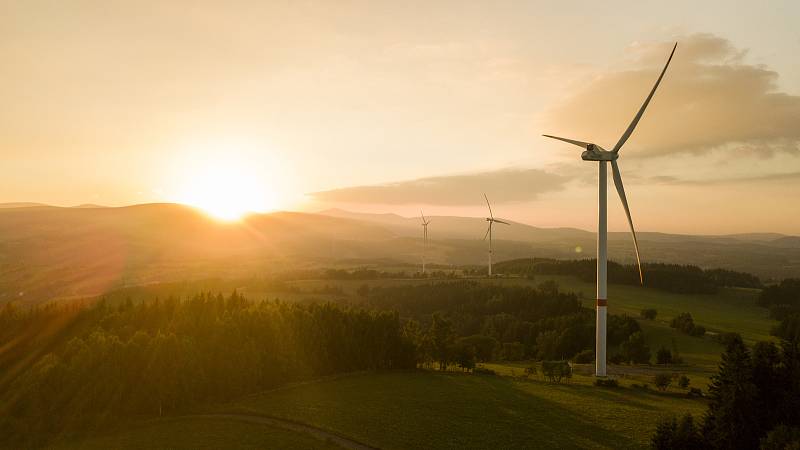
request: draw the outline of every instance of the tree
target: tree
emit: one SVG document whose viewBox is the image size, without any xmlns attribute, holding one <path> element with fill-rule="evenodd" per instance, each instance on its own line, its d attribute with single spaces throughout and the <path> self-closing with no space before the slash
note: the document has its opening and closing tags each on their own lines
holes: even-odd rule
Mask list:
<svg viewBox="0 0 800 450">
<path fill-rule="evenodd" d="M 663 365 L 672 364 L 672 354 L 670 350 L 663 347 L 660 347 L 656 354 L 656 358 L 657 364 Z"/>
<path fill-rule="evenodd" d="M 655 319 L 657 315 L 657 310 L 652 308 L 641 309 L 640 315 L 643 319 L 650 320 L 655 320 Z"/>
<path fill-rule="evenodd" d="M 455 361 L 459 366 L 462 370 L 469 371 L 475 368 L 475 354 L 472 346 L 461 344 L 457 344 L 454 353 L 455 357 Z"/>
<path fill-rule="evenodd" d="M 496 339 L 490 336 L 480 335 L 474 335 L 458 339 L 460 343 L 471 346 L 475 352 L 475 357 L 478 361 L 485 362 L 492 360 L 497 349 L 500 345 Z"/>
<path fill-rule="evenodd" d="M 620 348 L 622 354 L 626 359 L 629 362 L 645 364 L 649 362 L 651 355 L 649 347 L 645 343 L 645 342 L 642 332 L 636 332 L 629 337 L 627 341 L 623 342 Z"/>
<path fill-rule="evenodd" d="M 452 322 L 444 318 L 439 313 L 434 313 L 432 317 L 432 321 L 429 332 L 432 344 L 433 358 L 438 361 L 440 370 L 446 370 L 455 338 Z"/>
<path fill-rule="evenodd" d="M 507 342 L 502 344 L 503 358 L 508 361 L 518 361 L 523 359 L 525 350 L 523 345 L 519 342 Z"/>
<path fill-rule="evenodd" d="M 762 439 L 760 449 L 763 450 L 800 450 L 800 428 L 796 427 L 790 427 L 782 424 L 777 426 L 768 433 L 766 437 Z"/>
<path fill-rule="evenodd" d="M 703 327 L 695 324 L 690 313 L 686 312 L 678 314 L 670 323 L 670 326 L 692 336 L 698 337 L 702 336 L 706 333 L 706 329 Z"/>
<path fill-rule="evenodd" d="M 664 373 L 659 373 L 654 376 L 654 385 L 661 391 L 666 391 L 672 381 L 672 375 Z"/>
<path fill-rule="evenodd" d="M 705 444 L 698 428 L 695 424 L 691 414 L 687 414 L 679 422 L 673 417 L 658 424 L 654 435 L 651 441 L 652 447 L 657 450 L 673 450 L 677 449 L 686 450 L 697 450 L 706 448 Z"/>
<path fill-rule="evenodd" d="M 759 422 L 753 407 L 757 402 L 757 388 L 752 381 L 752 364 L 749 352 L 739 335 L 730 341 L 722 356 L 718 373 L 712 377 L 712 382 L 709 388 L 709 407 L 703 428 L 704 438 L 719 448 L 757 448 L 761 433 L 753 427 Z"/>
</svg>

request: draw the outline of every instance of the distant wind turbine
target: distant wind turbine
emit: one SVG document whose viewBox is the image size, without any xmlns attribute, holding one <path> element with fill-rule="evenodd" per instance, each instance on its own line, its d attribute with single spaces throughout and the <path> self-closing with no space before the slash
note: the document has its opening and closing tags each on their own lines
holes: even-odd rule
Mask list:
<svg viewBox="0 0 800 450">
<path fill-rule="evenodd" d="M 428 243 L 428 231 L 427 227 L 431 220 L 426 219 L 421 209 L 421 224 L 423 228 L 423 246 L 422 269 L 422 273 L 425 274 L 426 272 L 426 258 Z"/>
<path fill-rule="evenodd" d="M 506 222 L 499 219 L 494 218 L 488 198 L 484 192 L 484 196 L 491 216 L 485 219 L 488 223 L 488 227 L 484 239 L 485 241 L 488 235 L 489 248 L 488 253 L 488 274 L 491 278 L 492 274 L 492 258 L 493 254 L 492 243 L 492 228 L 494 223 L 500 223 L 506 225 L 511 225 Z"/>
<path fill-rule="evenodd" d="M 611 161 L 614 183 L 627 217 L 633 240 L 641 283 L 643 284 L 643 277 L 637 240 L 617 161 L 619 155 L 619 151 L 632 134 L 661 81 L 669 65 L 677 47 L 676 43 L 664 67 L 655 84 L 639 110 L 626 130 L 611 151 L 607 151 L 596 144 L 548 135 L 543 136 L 563 141 L 586 149 L 581 155 L 582 159 L 586 161 L 599 162 L 599 195 L 597 249 L 597 288 L 596 311 L 596 376 L 606 376 L 607 292 L 607 162 Z"/>
</svg>

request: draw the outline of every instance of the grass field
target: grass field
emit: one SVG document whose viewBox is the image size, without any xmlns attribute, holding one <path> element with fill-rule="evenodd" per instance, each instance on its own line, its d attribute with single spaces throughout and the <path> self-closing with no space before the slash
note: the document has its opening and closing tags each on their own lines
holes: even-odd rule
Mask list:
<svg viewBox="0 0 800 450">
<path fill-rule="evenodd" d="M 661 417 L 689 412 L 700 416 L 705 409 L 705 402 L 673 394 L 665 394 L 628 388 L 606 389 L 579 383 L 557 385 L 538 381 L 526 381 L 502 377 L 416 371 L 412 372 L 359 374 L 291 387 L 251 397 L 224 407 L 224 411 L 272 415 L 299 421 L 337 432 L 374 446 L 390 449 L 411 448 L 519 448 L 535 446 L 544 448 L 645 448 L 657 422 Z"/>
<path fill-rule="evenodd" d="M 288 450 L 317 449 L 334 449 L 340 447 L 305 434 L 259 424 L 238 422 L 232 420 L 197 418 L 168 418 L 170 419 L 152 420 L 119 427 L 119 431 L 113 431 L 86 439 L 78 439 L 61 443 L 50 447 L 54 450 L 90 450 L 113 449 L 123 450 L 146 449 L 196 450 L 211 449 L 284 449 Z"/>
</svg>

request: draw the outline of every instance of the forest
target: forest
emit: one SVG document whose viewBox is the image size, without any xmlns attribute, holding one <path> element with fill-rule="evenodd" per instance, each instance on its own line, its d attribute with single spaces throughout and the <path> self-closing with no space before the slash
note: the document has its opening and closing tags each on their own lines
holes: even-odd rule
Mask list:
<svg viewBox="0 0 800 450">
<path fill-rule="evenodd" d="M 227 400 L 296 380 L 358 370 L 404 369 L 416 367 L 414 350 L 396 313 L 346 309 L 330 304 L 293 305 L 276 301 L 250 302 L 235 292 L 229 296 L 201 294 L 182 301 L 175 298 L 138 303 L 124 302 L 114 306 L 102 302 L 89 306 L 55 306 L 22 311 L 6 306 L 0 314 L 0 345 L 14 349 L 3 353 L 0 369 L 4 375 L 0 389 L 0 435 L 16 444 L 36 444 L 13 439 L 46 439 L 60 432 L 98 428 L 118 417 L 137 415 L 159 415 L 182 410 L 198 403 Z"/>
<path fill-rule="evenodd" d="M 388 286 L 362 290 L 364 305 L 380 310 L 396 310 L 404 317 L 411 319 L 411 326 L 430 327 L 435 316 L 452 330 L 453 339 L 459 338 L 468 342 L 482 342 L 484 346 L 494 348 L 496 352 L 482 351 L 480 360 L 487 360 L 493 357 L 510 360 L 531 359 L 551 360 L 568 359 L 594 346 L 594 311 L 582 306 L 579 298 L 573 293 L 563 293 L 555 282 L 547 281 L 535 288 L 524 286 L 505 286 L 467 281 L 458 281 L 405 286 Z M 608 341 L 611 346 L 620 345 L 641 329 L 639 325 L 632 317 L 610 315 L 608 325 Z M 429 357 L 424 346 L 418 346 L 423 359 Z"/>
</svg>

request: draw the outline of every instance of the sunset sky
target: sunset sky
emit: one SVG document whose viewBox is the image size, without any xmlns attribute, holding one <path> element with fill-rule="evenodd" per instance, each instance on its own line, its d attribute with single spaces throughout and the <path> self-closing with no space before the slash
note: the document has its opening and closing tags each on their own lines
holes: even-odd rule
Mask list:
<svg viewBox="0 0 800 450">
<path fill-rule="evenodd" d="M 764 231 L 800 234 L 800 2 L 604 2 L 378 2 L 322 1 L 272 2 L 229 0 L 224 2 L 10 1 L 0 0 L 0 202 L 32 201 L 65 206 L 92 203 L 112 206 L 170 201 L 198 204 L 208 201 L 258 210 L 320 211 L 329 207 L 413 215 L 423 206 L 429 215 L 484 215 L 483 191 L 494 201 L 497 216 L 538 226 L 566 226 L 595 229 L 597 165 L 581 161 L 579 148 L 541 137 L 542 132 L 586 140 L 611 148 L 630 121 L 657 77 L 674 42 L 679 42 L 674 60 L 640 125 L 621 153 L 620 165 L 638 230 L 713 234 Z M 610 229 L 626 230 L 624 215 L 610 186 Z"/>
</svg>

